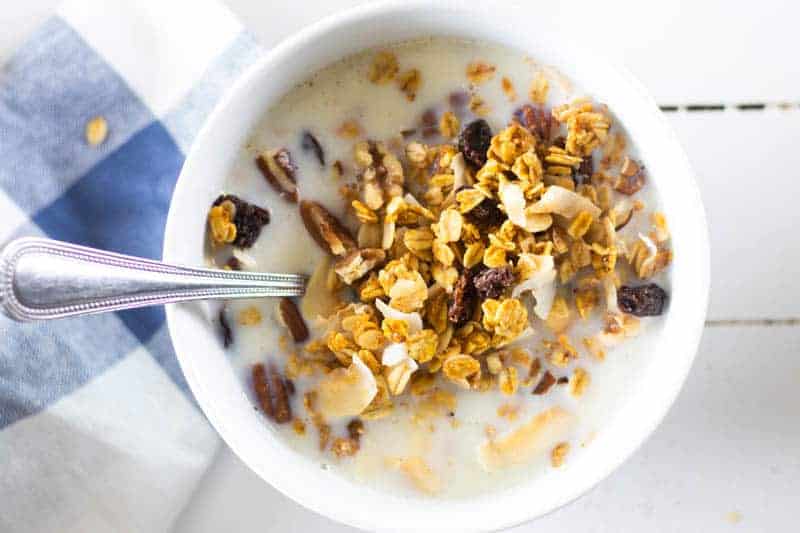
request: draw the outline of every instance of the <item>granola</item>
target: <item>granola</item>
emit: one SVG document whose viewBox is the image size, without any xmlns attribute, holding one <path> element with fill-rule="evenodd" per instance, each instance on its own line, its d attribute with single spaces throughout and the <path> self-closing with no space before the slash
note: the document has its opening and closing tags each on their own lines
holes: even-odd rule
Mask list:
<svg viewBox="0 0 800 533">
<path fill-rule="evenodd" d="M 663 275 L 674 257 L 666 217 L 649 204 L 652 176 L 606 106 L 584 98 L 564 102 L 561 82 L 538 64 L 523 77 L 489 55 L 456 63 L 458 84 L 432 100 L 441 87 L 428 65 L 395 48 L 367 54 L 359 67 L 358 84 L 389 102 L 385 115 L 399 124 L 377 123 L 370 99 L 353 102 L 313 123 L 282 116 L 280 135 L 257 137 L 248 158 L 268 207 L 277 205 L 268 240 L 295 220 L 310 247 L 293 266 L 311 275 L 304 298 L 279 301 L 276 316 L 261 316 L 255 307 L 230 303 L 218 317 L 224 343 L 239 346 L 276 320 L 281 323 L 279 347 L 253 374 L 256 397 L 268 417 L 275 418 L 282 397 L 296 404 L 288 427 L 295 437 L 317 439 L 321 450 L 342 465 L 358 462 L 385 444 L 381 433 L 408 423 L 414 427 L 406 449 L 379 460 L 398 469 L 398 477 L 424 493 L 447 490 L 443 462 L 430 456 L 440 432 L 479 422 L 487 441 L 471 441 L 472 456 L 489 472 L 523 464 L 535 456 L 557 467 L 565 462 L 575 416 L 565 406 L 596 401 L 605 373 L 595 371 L 598 365 L 619 364 L 610 348 L 636 335 L 649 318 L 664 313 L 669 302 Z M 222 194 L 208 212 L 208 238 L 217 263 L 231 269 L 260 271 L 264 245 L 249 251 L 257 260 L 243 256 L 240 249 L 254 244 L 270 213 L 251 208 L 243 221 L 241 199 Z M 482 405 L 480 418 L 472 411 Z"/>
</svg>

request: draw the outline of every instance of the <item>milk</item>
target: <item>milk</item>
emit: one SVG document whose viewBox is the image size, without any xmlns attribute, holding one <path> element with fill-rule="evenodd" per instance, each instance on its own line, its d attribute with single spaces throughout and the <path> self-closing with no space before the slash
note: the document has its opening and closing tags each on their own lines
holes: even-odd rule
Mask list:
<svg viewBox="0 0 800 533">
<path fill-rule="evenodd" d="M 383 140 L 395 139 L 400 131 L 419 127 L 419 118 L 426 110 L 445 111 L 449 94 L 470 89 L 465 72 L 468 63 L 479 59 L 496 67 L 495 78 L 478 86 L 476 91 L 491 109 L 485 117 L 495 133 L 508 124 L 514 110 L 528 101 L 527 93 L 536 73 L 546 71 L 550 86 L 548 106 L 559 105 L 583 94 L 553 69 L 520 52 L 495 45 L 453 39 L 435 38 L 393 45 L 401 69 L 418 68 L 423 80 L 413 103 L 394 84 L 374 85 L 366 76 L 375 51 L 367 51 L 332 64 L 292 90 L 267 111 L 231 169 L 224 192 L 269 209 L 273 218 L 253 247 L 245 251 L 245 270 L 310 273 L 325 254 L 306 232 L 295 204 L 281 200 L 257 169 L 253 160 L 261 150 L 288 147 L 298 167 L 297 180 L 301 198 L 317 200 L 343 219 L 346 205 L 338 190 L 345 181 L 353 181 L 352 152 L 353 141 L 335 134 L 345 120 L 356 121 L 368 139 Z M 565 385 L 556 385 L 544 396 L 532 396 L 530 387 L 521 389 L 510 399 L 497 391 L 482 393 L 467 391 L 441 380 L 441 386 L 456 393 L 457 406 L 452 412 L 421 421 L 414 417 L 416 400 L 408 394 L 401 397 L 390 417 L 366 422 L 359 452 L 353 457 L 337 459 L 329 452 L 319 452 L 316 432 L 302 407 L 302 394 L 315 378 L 299 378 L 292 411 L 307 422 L 306 436 L 297 435 L 290 424 L 276 427 L 289 446 L 331 471 L 368 486 L 400 494 L 419 495 L 413 484 L 396 466 L 397 457 L 421 456 L 443 482 L 437 498 L 463 498 L 532 481 L 550 469 L 549 454 L 542 454 L 525 465 L 490 473 L 478 462 L 477 449 L 487 438 L 488 427 L 502 435 L 545 409 L 559 405 L 573 414 L 575 422 L 563 439 L 571 444 L 567 463 L 591 444 L 592 437 L 604 429 L 604 422 L 626 399 L 625 392 L 648 364 L 648 338 L 661 327 L 662 318 L 643 319 L 641 335 L 608 352 L 605 362 L 596 362 L 579 344 L 582 337 L 599 331 L 599 320 L 577 321 L 568 333 L 582 356 L 567 368 L 553 370 L 555 377 L 570 376 L 576 364 L 589 371 L 592 383 L 582 398 L 571 397 Z M 249 379 L 251 365 L 273 358 L 281 367 L 286 354 L 278 339 L 287 332 L 275 319 L 275 300 L 234 301 L 227 304 L 235 343 L 230 350 L 231 362 L 241 372 L 243 389 L 255 400 Z M 532 322 L 536 333 L 520 345 L 544 360 L 541 339 L 553 339 L 542 322 Z M 323 169 L 313 153 L 301 150 L 301 134 L 309 130 L 324 148 L 326 164 Z M 239 326 L 234 319 L 240 310 L 254 305 L 265 319 L 257 326 Z M 648 213 L 657 206 L 654 185 L 650 182 L 635 196 L 646 203 Z M 619 235 L 628 238 L 647 228 L 646 216 L 640 214 Z M 510 79 L 518 97 L 512 102 L 500 86 L 502 77 Z M 331 164 L 338 159 L 345 165 L 344 181 L 332 177 Z M 518 410 L 513 421 L 496 413 L 501 405 Z M 346 436 L 345 420 L 331 422 L 335 436 Z M 655 280 L 668 290 L 668 282 L 663 277 Z"/>
</svg>

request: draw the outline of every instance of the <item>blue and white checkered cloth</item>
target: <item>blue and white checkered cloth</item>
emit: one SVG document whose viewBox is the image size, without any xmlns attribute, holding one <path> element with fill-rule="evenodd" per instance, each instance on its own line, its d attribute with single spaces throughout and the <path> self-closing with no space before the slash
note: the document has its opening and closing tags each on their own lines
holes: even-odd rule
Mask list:
<svg viewBox="0 0 800 533">
<path fill-rule="evenodd" d="M 228 10 L 212 0 L 195 0 L 187 11 L 185 2 L 108 0 L 101 2 L 75 1 L 66 2 L 55 16 L 42 26 L 0 71 L 0 244 L 22 235 L 40 235 L 148 258 L 160 258 L 163 232 L 170 197 L 188 145 L 219 96 L 258 54 L 258 47 Z M 0 532 L 169 531 L 212 458 L 219 441 L 193 401 L 180 372 L 166 331 L 163 309 L 155 308 L 45 323 L 19 325 L 0 316 Z M 84 133 L 85 124 L 96 115 L 106 118 L 110 135 L 99 147 L 88 146 Z"/>
</svg>

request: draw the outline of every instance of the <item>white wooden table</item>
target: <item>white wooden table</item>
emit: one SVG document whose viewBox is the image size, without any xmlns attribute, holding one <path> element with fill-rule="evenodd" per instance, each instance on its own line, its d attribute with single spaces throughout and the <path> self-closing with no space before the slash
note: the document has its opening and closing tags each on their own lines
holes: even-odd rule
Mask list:
<svg viewBox="0 0 800 533">
<path fill-rule="evenodd" d="M 574 20 L 575 30 L 596 33 L 599 44 L 625 63 L 645 83 L 660 104 L 680 107 L 668 114 L 691 159 L 701 187 L 710 224 L 712 252 L 712 292 L 708 324 L 695 365 L 680 397 L 663 424 L 635 456 L 584 498 L 536 522 L 519 527 L 515 531 L 653 532 L 796 531 L 800 496 L 800 301 L 797 267 L 800 262 L 800 240 L 794 227 L 800 220 L 800 88 L 800 33 L 796 26 L 800 6 L 779 0 L 763 0 L 757 3 L 682 0 L 656 5 L 635 0 L 615 3 L 575 0 L 563 3 L 564 16 Z M 300 507 L 262 482 L 224 447 L 175 528 L 176 532 L 351 531 Z M 226 0 L 267 47 L 317 19 L 359 2 L 352 0 Z M 7 58 L 24 35 L 52 11 L 58 0 L 9 1 L 0 12 L 0 61 Z M 686 111 L 691 104 L 725 106 L 723 111 Z M 737 104 L 767 104 L 764 110 L 738 110 Z"/>
</svg>

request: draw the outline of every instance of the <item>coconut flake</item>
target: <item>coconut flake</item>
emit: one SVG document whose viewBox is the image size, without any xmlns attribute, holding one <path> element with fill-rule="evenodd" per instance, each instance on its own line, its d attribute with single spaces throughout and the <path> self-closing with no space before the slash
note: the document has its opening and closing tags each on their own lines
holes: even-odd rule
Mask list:
<svg viewBox="0 0 800 533">
<path fill-rule="evenodd" d="M 418 312 L 405 313 L 391 307 L 379 299 L 375 299 L 375 305 L 385 318 L 400 320 L 404 321 L 408 326 L 410 334 L 416 333 L 422 330 L 423 326 L 422 318 Z"/>
<path fill-rule="evenodd" d="M 381 361 L 383 365 L 391 367 L 401 363 L 406 359 L 409 359 L 407 347 L 405 343 L 393 343 L 386 346 L 383 351 Z"/>
<path fill-rule="evenodd" d="M 606 303 L 608 312 L 615 314 L 620 314 L 621 312 L 618 306 L 617 290 L 614 281 L 608 277 L 603 280 L 606 299 Z"/>
<path fill-rule="evenodd" d="M 454 181 L 453 190 L 456 191 L 463 186 L 472 186 L 473 181 L 466 164 L 463 154 L 459 152 L 451 159 L 450 167 L 454 175 Z"/>
<path fill-rule="evenodd" d="M 232 255 L 243 265 L 248 268 L 256 268 L 257 264 L 256 260 L 250 255 L 242 250 L 234 247 L 232 251 Z"/>
<path fill-rule="evenodd" d="M 589 212 L 592 217 L 596 219 L 600 216 L 601 210 L 591 202 L 588 198 L 562 187 L 556 186 L 550 186 L 542 196 L 539 201 L 533 204 L 529 208 L 529 212 L 534 213 L 555 213 L 571 219 L 583 211 Z"/>
<path fill-rule="evenodd" d="M 320 382 L 317 389 L 320 413 L 327 418 L 355 416 L 361 413 L 371 402 L 377 393 L 377 384 L 375 378 L 370 370 L 357 355 L 353 355 L 349 368 L 339 368 L 328 373 Z"/>
<path fill-rule="evenodd" d="M 637 234 L 647 248 L 649 252 L 649 257 L 654 257 L 658 254 L 658 249 L 655 243 L 647 236 L 641 233 Z"/>
<path fill-rule="evenodd" d="M 508 218 L 516 225 L 522 228 L 526 228 L 525 203 L 524 193 L 519 185 L 501 179 L 498 190 L 498 195 L 506 211 Z"/>
<path fill-rule="evenodd" d="M 529 278 L 516 285 L 512 290 L 512 297 L 516 298 L 522 293 L 530 290 L 536 301 L 534 312 L 541 319 L 546 320 L 551 308 L 555 297 L 556 291 L 555 285 L 556 273 L 552 256 L 547 255 L 543 256 L 536 256 L 540 261 L 540 269 Z"/>
</svg>

